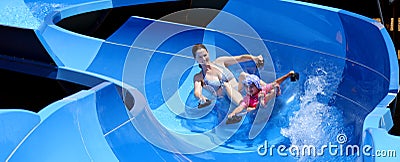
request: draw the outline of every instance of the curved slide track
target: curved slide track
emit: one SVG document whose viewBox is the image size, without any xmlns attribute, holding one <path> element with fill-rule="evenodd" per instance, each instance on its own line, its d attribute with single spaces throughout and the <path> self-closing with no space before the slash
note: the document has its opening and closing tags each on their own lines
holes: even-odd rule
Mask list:
<svg viewBox="0 0 400 162">
<path fill-rule="evenodd" d="M 281 161 L 400 161 L 395 155 L 400 149 L 393 143 L 399 143 L 400 139 L 387 133 L 393 125 L 391 110 L 387 107 L 397 95 L 399 74 L 396 54 L 388 33 L 380 23 L 365 17 L 344 10 L 288 0 L 284 1 L 271 0 L 261 1 L 230 0 L 220 9 L 193 8 L 185 1 L 144 0 L 135 2 L 124 0 L 79 0 L 64 2 L 53 0 L 42 1 L 15 0 L 8 2 L 0 2 L 0 33 L 8 37 L 1 37 L 0 54 L 1 69 L 56 81 L 61 81 L 88 87 L 49 104 L 36 112 L 5 106 L 0 112 L 1 147 L 0 160 L 11 161 L 133 161 L 140 159 L 151 161 L 260 161 L 264 160 Z M 229 67 L 236 77 L 243 71 L 256 74 L 269 83 L 293 69 L 301 75 L 297 82 L 286 81 L 282 83 L 282 94 L 271 101 L 266 109 L 259 109 L 254 122 L 249 122 L 253 118 L 249 113 L 239 124 L 225 125 L 226 114 L 235 107 L 226 96 L 217 98 L 207 94 L 213 101 L 210 106 L 198 110 L 196 100 L 193 95 L 193 76 L 201 70 L 191 54 L 191 47 L 198 42 L 206 45 L 212 59 L 222 56 L 233 56 L 245 53 L 263 56 L 266 62 L 263 68 L 257 69 L 251 61 Z M 150 8 L 159 5 L 180 8 L 173 12 L 157 17 L 126 14 L 131 7 Z M 17 43 L 31 44 L 26 48 L 19 48 Z M 12 16 L 12 12 L 23 14 L 23 18 Z M 70 88 L 62 84 L 64 89 Z"/>
</svg>

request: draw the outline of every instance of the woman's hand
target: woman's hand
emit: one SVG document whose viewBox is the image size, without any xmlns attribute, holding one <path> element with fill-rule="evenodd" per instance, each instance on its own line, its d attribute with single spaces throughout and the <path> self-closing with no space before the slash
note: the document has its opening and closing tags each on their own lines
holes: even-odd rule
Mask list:
<svg viewBox="0 0 400 162">
<path fill-rule="evenodd" d="M 254 59 L 254 60 L 256 64 L 257 68 L 260 68 L 264 66 L 264 59 L 262 55 L 258 55 L 260 56 L 256 56 Z"/>
<path fill-rule="evenodd" d="M 208 98 L 206 98 L 206 97 L 202 95 L 203 96 L 200 96 L 199 100 L 199 104 L 203 104 L 207 102 Z"/>
</svg>

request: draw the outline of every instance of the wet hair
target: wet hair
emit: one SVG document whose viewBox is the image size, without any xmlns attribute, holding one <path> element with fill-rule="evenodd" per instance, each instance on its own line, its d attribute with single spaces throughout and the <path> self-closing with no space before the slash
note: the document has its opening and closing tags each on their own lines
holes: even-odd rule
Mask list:
<svg viewBox="0 0 400 162">
<path fill-rule="evenodd" d="M 207 47 L 206 49 L 205 45 L 198 43 L 200 44 L 195 44 L 192 48 L 192 53 L 194 58 L 196 58 L 196 52 L 200 49 L 205 49 L 208 53 Z"/>
</svg>

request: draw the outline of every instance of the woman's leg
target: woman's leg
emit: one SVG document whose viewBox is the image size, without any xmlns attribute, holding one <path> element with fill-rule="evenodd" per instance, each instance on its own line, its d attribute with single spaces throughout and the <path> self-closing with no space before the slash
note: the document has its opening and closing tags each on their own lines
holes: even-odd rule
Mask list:
<svg viewBox="0 0 400 162">
<path fill-rule="evenodd" d="M 241 104 L 240 103 L 243 99 L 242 95 L 234 88 L 227 82 L 224 82 L 224 87 L 227 94 L 230 99 L 237 105 Z"/>
<path fill-rule="evenodd" d="M 245 72 L 241 72 L 238 79 L 239 79 L 238 86 L 238 92 L 242 92 L 244 84 L 243 86 L 243 80 L 245 80 L 246 76 L 249 75 L 249 74 Z"/>
</svg>

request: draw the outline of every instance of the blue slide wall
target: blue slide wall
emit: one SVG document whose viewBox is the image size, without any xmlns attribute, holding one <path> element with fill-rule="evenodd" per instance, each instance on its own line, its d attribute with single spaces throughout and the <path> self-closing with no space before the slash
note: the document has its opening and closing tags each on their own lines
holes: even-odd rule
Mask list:
<svg viewBox="0 0 400 162">
<path fill-rule="evenodd" d="M 384 28 L 379 24 L 367 18 L 337 9 L 321 7 L 292 1 L 250 1 L 230 0 L 223 10 L 244 20 L 258 33 L 262 42 L 268 47 L 268 54 L 273 62 L 273 70 L 280 74 L 293 69 L 301 73 L 301 84 L 307 76 L 313 74 L 309 70 L 316 62 L 327 61 L 327 67 L 334 64 L 342 79 L 338 84 L 337 88 L 330 92 L 326 103 L 343 110 L 345 117 L 345 123 L 356 126 L 354 136 L 377 148 L 385 148 L 383 139 L 390 139 L 393 144 L 400 139 L 387 134 L 387 130 L 392 126 L 390 116 L 385 106 L 394 98 L 398 90 L 398 69 L 393 46 Z M 165 40 L 158 40 L 153 38 L 163 38 L 162 33 L 148 33 L 138 42 L 133 42 L 140 32 L 155 21 L 132 16 L 116 33 L 106 40 L 87 37 L 57 27 L 54 23 L 66 17 L 86 12 L 107 8 L 146 3 L 150 1 L 137 1 L 133 2 L 120 0 L 108 1 L 86 2 L 82 5 L 73 6 L 53 13 L 47 19 L 44 25 L 36 31 L 38 36 L 59 68 L 57 78 L 86 85 L 94 86 L 103 80 L 107 80 L 119 85 L 124 81 L 134 86 L 150 103 L 142 102 L 143 115 L 151 115 L 151 110 L 155 110 L 164 104 L 173 94 L 162 87 L 183 87 L 190 81 L 193 73 L 198 71 L 197 67 L 192 69 L 194 63 L 190 53 L 190 45 L 201 42 L 220 47 L 227 54 L 237 54 L 250 52 L 232 39 L 228 33 L 246 35 L 241 28 L 234 28 L 219 24 L 224 21 L 222 14 L 209 24 L 206 29 L 171 23 L 159 23 L 172 28 L 167 32 L 182 31 Z M 210 152 L 191 155 L 174 154 L 158 148 L 143 138 L 130 121 L 140 122 L 128 114 L 114 85 L 110 83 L 103 83 L 87 91 L 81 92 L 50 105 L 37 115 L 29 112 L 15 112 L 17 117 L 29 116 L 23 119 L 37 121 L 16 125 L 23 131 L 15 137 L 15 141 L 11 141 L 5 135 L 7 150 L 0 157 L 14 161 L 36 160 L 41 161 L 91 161 L 129 161 L 136 160 L 139 155 L 151 161 L 192 160 L 266 160 L 255 153 L 229 154 Z M 154 131 L 156 138 L 166 132 Z M 268 157 L 268 160 L 280 160 L 280 157 Z M 177 81 L 174 73 L 179 73 L 181 77 Z M 1 116 L 6 116 L 9 112 L 2 112 Z M 248 39 L 240 36 L 239 41 Z M 257 52 L 267 52 L 260 48 Z M 289 9 L 281 13 L 282 8 Z M 36 148 L 43 143 L 44 147 Z M 388 124 L 375 124 L 384 122 Z M 167 69 L 179 69 L 173 71 Z"/>
</svg>

